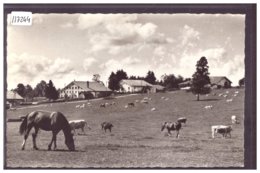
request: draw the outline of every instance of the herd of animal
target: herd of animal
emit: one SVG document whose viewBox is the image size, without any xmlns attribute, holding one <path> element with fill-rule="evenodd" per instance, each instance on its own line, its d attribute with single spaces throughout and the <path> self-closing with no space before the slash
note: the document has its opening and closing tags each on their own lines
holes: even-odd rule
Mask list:
<svg viewBox="0 0 260 173">
<path fill-rule="evenodd" d="M 53 136 L 48 148 L 50 150 L 53 143 L 54 143 L 54 150 L 56 147 L 56 135 L 62 130 L 64 133 L 65 139 L 65 143 L 70 151 L 75 149 L 73 138 L 72 139 L 73 134 L 76 134 L 76 130 L 79 129 L 85 134 L 85 128 L 91 129 L 88 124 L 84 119 L 67 121 L 65 117 L 62 113 L 58 112 L 34 111 L 23 117 L 23 120 L 20 126 L 20 133 L 24 135 L 24 140 L 22 145 L 22 149 L 26 148 L 25 147 L 26 140 L 28 136 L 31 129 L 34 128 L 36 132 L 32 134 L 33 142 L 33 148 L 38 149 L 36 145 L 36 138 L 39 128 L 44 130 L 53 132 Z M 176 131 L 176 138 L 179 138 L 179 132 L 182 127 L 182 124 L 186 126 L 187 121 L 187 117 L 180 117 L 174 122 L 164 122 L 161 127 L 162 132 L 166 128 L 168 136 L 172 135 L 171 131 Z M 232 125 L 211 125 L 212 138 L 215 138 L 215 133 L 221 134 L 225 139 L 228 135 L 231 138 Z M 130 102 L 125 106 L 126 108 L 135 107 L 138 102 L 148 104 L 152 98 L 145 97 L 141 100 L 135 100 L 134 102 Z M 110 122 L 101 122 L 101 130 L 107 131 L 108 130 L 111 132 L 114 125 Z M 236 116 L 237 115 L 231 115 L 231 124 L 240 124 Z M 104 107 L 117 104 L 114 102 L 110 103 L 102 103 L 99 107 Z M 80 109 L 85 108 L 85 103 L 75 106 Z M 212 109 L 214 105 L 207 105 L 204 109 Z M 168 100 L 169 98 L 162 97 L 161 100 Z M 153 108 L 150 110 L 155 111 L 157 108 Z M 236 95 L 240 92 L 236 91 L 235 93 Z M 86 105 L 91 106 L 91 102 Z"/>
</svg>

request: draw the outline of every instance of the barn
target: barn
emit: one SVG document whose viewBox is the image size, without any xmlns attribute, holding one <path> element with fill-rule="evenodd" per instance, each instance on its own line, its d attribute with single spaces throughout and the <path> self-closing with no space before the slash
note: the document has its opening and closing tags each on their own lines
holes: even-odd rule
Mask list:
<svg viewBox="0 0 260 173">
<path fill-rule="evenodd" d="M 230 88 L 232 83 L 227 77 L 223 76 L 211 76 L 210 79 L 211 83 L 211 87 L 214 88 Z"/>
<path fill-rule="evenodd" d="M 112 90 L 111 90 L 104 85 L 103 82 L 87 81 L 76 81 L 74 80 L 62 89 L 60 93 L 60 98 L 67 98 L 65 97 L 72 98 L 81 98 L 86 99 L 103 97 L 108 96 L 112 93 Z"/>
<path fill-rule="evenodd" d="M 120 92 L 132 93 L 149 92 L 151 89 L 153 85 L 143 80 L 132 80 L 124 79 L 122 80 L 121 80 L 119 84 L 120 84 Z"/>
<path fill-rule="evenodd" d="M 162 92 L 166 92 L 164 91 L 166 90 L 164 86 L 158 85 L 152 85 L 151 90 L 152 93 Z"/>
<path fill-rule="evenodd" d="M 24 98 L 20 96 L 17 92 L 13 91 L 7 91 L 6 96 L 6 102 L 7 100 L 6 107 L 8 108 L 18 105 L 25 100 L 24 99 Z"/>
</svg>

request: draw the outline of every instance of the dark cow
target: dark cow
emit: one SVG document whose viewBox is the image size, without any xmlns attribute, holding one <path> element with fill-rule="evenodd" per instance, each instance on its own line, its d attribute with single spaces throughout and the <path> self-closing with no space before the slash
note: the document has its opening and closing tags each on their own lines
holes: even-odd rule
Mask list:
<svg viewBox="0 0 260 173">
<path fill-rule="evenodd" d="M 113 125 L 109 122 L 103 122 L 101 125 L 103 131 L 104 129 L 105 133 L 108 128 L 110 132 L 111 132 Z"/>
<path fill-rule="evenodd" d="M 171 136 L 171 131 L 177 130 L 176 131 L 177 133 L 176 138 L 180 137 L 179 136 L 179 131 L 181 128 L 181 123 L 179 122 L 173 122 L 175 123 L 170 122 L 167 122 L 163 123 L 161 130 L 162 131 L 166 128 L 168 132 L 168 135 Z"/>
</svg>

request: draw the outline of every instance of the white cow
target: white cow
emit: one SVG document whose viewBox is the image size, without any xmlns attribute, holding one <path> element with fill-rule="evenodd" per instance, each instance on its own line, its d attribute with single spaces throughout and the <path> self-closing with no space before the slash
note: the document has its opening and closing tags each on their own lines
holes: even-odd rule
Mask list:
<svg viewBox="0 0 260 173">
<path fill-rule="evenodd" d="M 227 99 L 226 102 L 232 102 L 234 100 L 232 99 Z"/>
<path fill-rule="evenodd" d="M 220 125 L 213 125 L 215 126 L 211 126 L 212 136 L 212 138 L 215 138 L 215 133 L 217 133 L 222 134 L 223 138 L 228 136 L 227 135 L 228 133 L 231 139 L 231 136 L 232 126 Z"/>
<path fill-rule="evenodd" d="M 231 119 L 232 124 L 239 124 L 239 122 L 236 116 L 237 115 L 233 115 L 232 114 Z"/>
<path fill-rule="evenodd" d="M 81 109 L 85 108 L 85 104 L 83 104 L 78 107 Z"/>
<path fill-rule="evenodd" d="M 208 105 L 203 108 L 207 109 L 212 109 L 214 107 L 212 105 Z"/>
<path fill-rule="evenodd" d="M 73 129 L 75 135 L 76 133 L 76 129 L 81 129 L 83 133 L 85 133 L 84 128 L 87 127 L 88 129 L 92 129 L 86 124 L 88 123 L 84 120 L 72 120 L 68 122 L 70 123 L 69 124 L 71 128 L 72 131 Z"/>
</svg>

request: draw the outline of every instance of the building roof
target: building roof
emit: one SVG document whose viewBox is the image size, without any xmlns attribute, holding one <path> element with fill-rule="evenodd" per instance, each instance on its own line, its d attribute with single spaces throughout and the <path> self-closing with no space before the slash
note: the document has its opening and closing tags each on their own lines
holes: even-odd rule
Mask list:
<svg viewBox="0 0 260 173">
<path fill-rule="evenodd" d="M 22 98 L 17 92 L 13 91 L 7 91 L 6 95 L 6 99 L 9 100 L 23 100 L 23 96 Z"/>
<path fill-rule="evenodd" d="M 223 76 L 210 76 L 211 85 L 212 84 L 217 84 L 222 80 L 224 79 L 230 82 L 231 83 L 232 83 L 227 77 Z"/>
<path fill-rule="evenodd" d="M 71 83 L 66 86 L 63 90 L 70 86 L 70 85 L 74 84 L 76 85 L 85 91 L 99 91 L 97 92 L 104 91 L 113 91 L 111 90 L 105 86 L 104 87 L 103 83 L 99 82 L 95 82 L 91 81 L 92 82 L 86 81 L 72 81 Z"/>
<path fill-rule="evenodd" d="M 149 83 L 143 80 L 132 80 L 124 79 L 120 81 L 120 85 L 121 84 L 123 83 L 128 85 L 131 86 L 154 86 Z"/>
<path fill-rule="evenodd" d="M 164 86 L 158 85 L 153 85 L 152 87 L 157 89 L 160 90 L 164 90 L 166 88 Z"/>
</svg>

